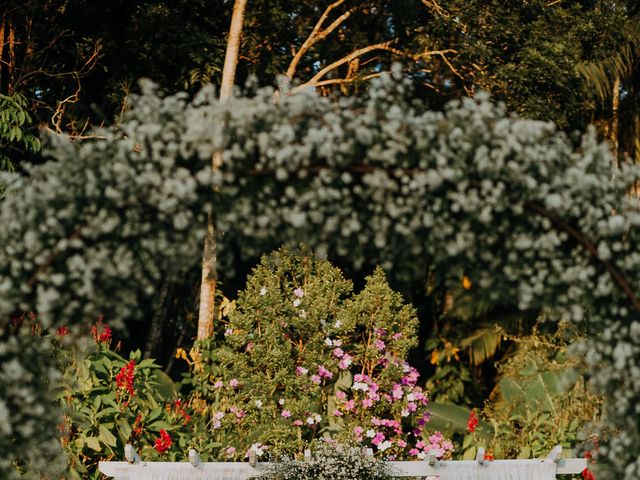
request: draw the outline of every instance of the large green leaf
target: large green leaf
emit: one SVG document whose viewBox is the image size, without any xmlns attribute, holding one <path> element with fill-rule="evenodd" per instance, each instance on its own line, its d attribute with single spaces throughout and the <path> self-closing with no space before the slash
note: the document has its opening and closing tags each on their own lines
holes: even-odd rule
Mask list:
<svg viewBox="0 0 640 480">
<path fill-rule="evenodd" d="M 452 430 L 456 432 L 465 432 L 467 428 L 467 423 L 471 412 L 468 408 L 449 403 L 432 402 L 430 405 L 431 413 L 431 417 L 429 423 L 429 428 L 435 430 Z M 490 423 L 480 420 L 479 421 L 476 431 L 481 437 L 489 439 L 493 436 L 493 428 Z"/>
<path fill-rule="evenodd" d="M 117 445 L 117 440 L 115 436 L 103 425 L 100 425 L 99 430 L 99 440 L 109 446 L 114 447 Z"/>
<path fill-rule="evenodd" d="M 176 385 L 172 380 L 166 373 L 161 370 L 157 370 L 154 372 L 155 378 L 156 392 L 166 401 L 170 400 L 176 397 L 178 392 Z"/>
</svg>

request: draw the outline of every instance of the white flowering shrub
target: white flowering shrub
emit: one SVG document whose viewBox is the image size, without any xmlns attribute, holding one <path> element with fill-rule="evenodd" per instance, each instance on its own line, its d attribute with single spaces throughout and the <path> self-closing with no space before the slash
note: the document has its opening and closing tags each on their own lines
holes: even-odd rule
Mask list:
<svg viewBox="0 0 640 480">
<path fill-rule="evenodd" d="M 306 462 L 298 461 L 288 458 L 282 458 L 280 462 L 271 464 L 259 475 L 253 478 L 257 480 L 392 480 L 393 472 L 387 464 L 365 457 L 359 448 L 324 442 L 320 442 L 315 444 L 311 452 L 312 456 L 311 460 Z"/>
<path fill-rule="evenodd" d="M 37 324 L 20 319 L 15 321 L 12 326 L 8 326 L 4 337 L 0 343 L 0 478 L 8 480 L 27 478 L 41 478 L 39 474 L 55 474 L 61 472 L 66 463 L 56 436 L 56 429 L 62 418 L 54 393 L 56 388 L 60 385 L 61 375 L 52 356 L 50 338 L 42 336 L 31 328 L 40 329 Z"/>
<path fill-rule="evenodd" d="M 48 150 L 55 160 L 32 169 L 27 177 L 2 177 L 8 188 L 0 207 L 0 310 L 3 317 L 32 307 L 47 322 L 65 322 L 101 312 L 122 322 L 138 316 L 137 302 L 152 301 L 156 279 L 197 264 L 207 204 L 216 205 L 221 269 L 229 273 L 238 258 L 249 260 L 284 243 L 306 242 L 316 253 L 359 268 L 379 263 L 399 281 L 422 279 L 427 266 L 459 276 L 474 271 L 473 286 L 494 301 L 528 308 L 553 305 L 565 318 L 585 324 L 593 339 L 581 346 L 591 367 L 594 386 L 607 397 L 604 415 L 609 434 L 603 447 L 606 475 L 640 479 L 640 300 L 639 205 L 625 193 L 640 175 L 635 165 L 612 170 L 608 145 L 598 143 L 592 130 L 581 139 L 571 139 L 548 123 L 513 118 L 483 95 L 450 103 L 443 112 L 431 111 L 410 96 L 409 85 L 400 78 L 383 77 L 362 98 L 324 99 L 310 92 L 292 96 L 267 90 L 220 104 L 212 89 L 205 89 L 189 104 L 182 95 L 163 97 L 147 86 L 116 134 L 75 147 L 60 140 Z M 209 166 L 213 151 L 224 147 L 224 167 L 211 177 Z"/>
</svg>

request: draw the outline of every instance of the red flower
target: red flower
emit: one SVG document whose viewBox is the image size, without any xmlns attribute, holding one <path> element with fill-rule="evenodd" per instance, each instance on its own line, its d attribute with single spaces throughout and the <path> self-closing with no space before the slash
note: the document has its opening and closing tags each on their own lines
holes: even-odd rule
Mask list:
<svg viewBox="0 0 640 480">
<path fill-rule="evenodd" d="M 161 454 L 165 453 L 172 445 L 172 441 L 170 435 L 162 428 L 159 433 L 160 433 L 160 437 L 155 440 L 155 444 L 154 446 L 157 451 Z"/>
<path fill-rule="evenodd" d="M 65 336 L 70 333 L 70 330 L 68 326 L 62 326 L 57 329 L 57 335 L 61 338 Z"/>
<path fill-rule="evenodd" d="M 132 360 L 122 367 L 118 374 L 116 375 L 116 379 L 117 387 L 125 389 L 129 393 L 130 397 L 135 395 L 135 391 L 133 385 L 134 380 L 135 376 L 135 360 Z"/>
<path fill-rule="evenodd" d="M 594 474 L 587 468 L 586 468 L 582 471 L 581 475 L 583 479 L 588 480 L 596 480 L 596 478 Z"/>
<path fill-rule="evenodd" d="M 95 342 L 99 344 L 102 343 L 108 344 L 111 340 L 112 331 L 109 326 L 103 323 L 103 317 L 99 317 L 97 325 L 92 326 L 91 332 Z"/>
<path fill-rule="evenodd" d="M 142 418 L 140 414 L 138 414 L 134 422 L 133 427 L 133 433 L 136 437 L 142 433 L 142 429 L 141 420 Z"/>
<path fill-rule="evenodd" d="M 476 415 L 475 410 L 472 410 L 470 413 L 467 424 L 467 430 L 470 432 L 475 432 L 476 428 L 478 424 L 478 419 Z"/>
</svg>

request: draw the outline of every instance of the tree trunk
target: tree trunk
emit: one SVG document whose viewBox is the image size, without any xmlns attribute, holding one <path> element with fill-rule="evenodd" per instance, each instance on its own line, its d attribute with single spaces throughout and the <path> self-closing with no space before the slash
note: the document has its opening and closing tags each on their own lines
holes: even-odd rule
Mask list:
<svg viewBox="0 0 640 480">
<path fill-rule="evenodd" d="M 211 336 L 213 332 L 213 326 L 215 306 L 215 296 L 217 277 L 216 267 L 217 259 L 215 215 L 213 212 L 209 215 L 203 255 L 200 298 L 197 338 L 202 339 Z M 220 100 L 223 101 L 231 95 L 234 83 L 243 24 L 243 18 L 247 0 L 236 0 L 234 4 L 221 83 Z M 214 171 L 220 168 L 222 161 L 222 152 L 216 152 L 212 159 L 212 167 Z"/>
<path fill-rule="evenodd" d="M 614 159 L 614 163 L 617 167 L 619 164 L 619 108 L 620 86 L 620 76 L 616 75 L 613 87 L 612 98 L 612 114 L 609 138 Z"/>
<path fill-rule="evenodd" d="M 5 22 L 5 18 L 3 15 L 0 25 L 0 93 L 3 93 L 2 74 L 4 67 L 4 52 Z"/>
<path fill-rule="evenodd" d="M 7 91 L 8 95 L 13 95 L 14 91 L 15 81 L 15 30 L 12 24 L 9 22 L 8 29 L 8 53 L 7 68 L 8 72 Z"/>
</svg>

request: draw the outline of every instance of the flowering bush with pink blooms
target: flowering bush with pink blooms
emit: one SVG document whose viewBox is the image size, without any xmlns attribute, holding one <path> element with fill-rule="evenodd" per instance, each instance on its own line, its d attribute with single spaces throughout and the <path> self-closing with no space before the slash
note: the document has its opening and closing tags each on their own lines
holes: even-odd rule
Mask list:
<svg viewBox="0 0 640 480">
<path fill-rule="evenodd" d="M 378 269 L 368 279 L 364 289 L 355 295 L 351 282 L 344 279 L 340 271 L 329 263 L 304 254 L 295 255 L 285 249 L 265 258 L 253 272 L 226 324 L 218 329 L 225 332 L 223 344 L 203 343 L 198 348 L 199 359 L 188 380 L 195 388 L 191 403 L 209 416 L 211 429 L 221 445 L 217 457 L 243 458 L 252 444 L 260 444 L 262 453 L 301 453 L 313 439 L 326 436 L 345 443 L 355 442 L 386 458 L 423 458 L 430 448 L 437 448 L 443 458 L 451 453 L 452 445 L 440 435 L 428 431 L 428 396 L 418 384 L 419 374 L 406 360 L 409 349 L 415 345 L 417 321 L 414 311 L 389 286 L 382 270 Z"/>
</svg>

